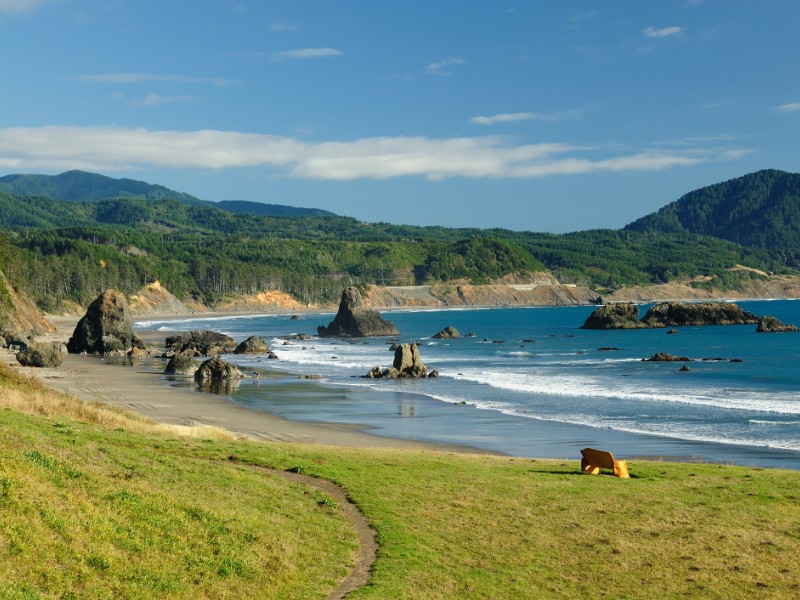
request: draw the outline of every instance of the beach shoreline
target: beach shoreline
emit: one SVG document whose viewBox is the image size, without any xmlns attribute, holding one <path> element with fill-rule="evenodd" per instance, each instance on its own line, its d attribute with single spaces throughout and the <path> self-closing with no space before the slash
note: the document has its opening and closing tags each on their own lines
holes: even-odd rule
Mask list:
<svg viewBox="0 0 800 600">
<path fill-rule="evenodd" d="M 219 427 L 241 437 L 270 442 L 291 442 L 350 447 L 409 448 L 486 454 L 491 452 L 462 445 L 409 440 L 369 434 L 369 426 L 316 422 L 293 421 L 264 411 L 246 408 L 219 394 L 195 389 L 194 381 L 189 378 L 167 378 L 163 375 L 164 361 L 158 357 L 136 360 L 69 354 L 59 368 L 24 367 L 17 364 L 15 353 L 2 349 L 0 357 L 19 373 L 34 377 L 55 389 L 68 392 L 87 402 L 98 402 L 135 413 L 160 423 L 189 426 L 208 425 Z M 57 317 L 52 319 L 58 330 L 37 340 L 67 342 L 78 321 L 77 317 Z M 163 331 L 137 329 L 137 333 L 155 350 L 164 342 Z M 156 315 L 135 319 L 141 321 L 153 319 L 170 320 L 189 318 L 185 315 Z"/>
<path fill-rule="evenodd" d="M 213 425 L 249 439 L 357 447 L 411 448 L 473 453 L 503 454 L 535 458 L 579 459 L 578 450 L 588 446 L 609 449 L 622 458 L 690 462 L 703 462 L 800 469 L 800 457 L 795 453 L 764 447 L 749 447 L 682 440 L 552 421 L 521 419 L 471 406 L 456 406 L 419 393 L 364 392 L 319 382 L 303 382 L 315 390 L 320 399 L 326 394 L 348 394 L 357 403 L 379 402 L 390 409 L 411 404 L 429 419 L 414 419 L 414 427 L 404 430 L 357 423 L 358 418 L 340 422 L 325 416 L 324 403 L 318 405 L 323 414 L 316 417 L 302 407 L 282 416 L 260 402 L 248 403 L 248 397 L 268 392 L 278 394 L 301 383 L 296 374 L 278 371 L 275 377 L 264 375 L 258 391 L 258 381 L 244 380 L 236 394 L 217 394 L 196 388 L 192 379 L 171 379 L 163 375 L 164 360 L 156 357 L 134 362 L 125 359 L 70 355 L 59 369 L 40 369 L 16 367 L 19 371 L 36 377 L 54 388 L 69 391 L 86 401 L 99 401 L 137 413 L 158 422 L 181 425 Z M 135 316 L 136 323 L 293 314 L 296 310 L 264 313 L 210 313 Z M 67 341 L 78 319 L 74 317 L 54 318 L 59 331 L 42 339 Z M 139 326 L 137 331 L 154 351 L 162 348 L 167 332 Z M 510 451 L 501 442 L 511 436 L 519 440 L 521 435 L 526 437 L 519 451 Z M 11 353 L 3 355 L 11 365 L 16 362 Z M 424 431 L 418 428 L 424 423 L 429 429 Z"/>
</svg>

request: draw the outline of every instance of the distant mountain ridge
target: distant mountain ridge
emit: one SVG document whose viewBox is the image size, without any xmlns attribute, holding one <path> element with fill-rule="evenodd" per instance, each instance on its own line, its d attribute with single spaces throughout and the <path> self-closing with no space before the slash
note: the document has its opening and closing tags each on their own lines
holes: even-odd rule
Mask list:
<svg viewBox="0 0 800 600">
<path fill-rule="evenodd" d="M 679 233 L 686 232 L 710 236 L 734 242 L 746 246 L 773 249 L 800 249 L 800 174 L 774 170 L 763 170 L 690 192 L 654 213 L 638 219 L 625 227 L 626 231 Z"/>
<path fill-rule="evenodd" d="M 0 191 L 21 196 L 40 196 L 68 202 L 98 202 L 110 199 L 123 198 L 139 198 L 147 200 L 174 200 L 182 204 L 217 208 L 234 213 L 267 216 L 335 216 L 332 212 L 311 208 L 304 208 L 240 200 L 215 202 L 200 199 L 192 195 L 170 189 L 163 186 L 126 178 L 114 178 L 94 173 L 73 170 L 56 175 L 26 174 L 12 174 L 0 177 Z"/>
</svg>

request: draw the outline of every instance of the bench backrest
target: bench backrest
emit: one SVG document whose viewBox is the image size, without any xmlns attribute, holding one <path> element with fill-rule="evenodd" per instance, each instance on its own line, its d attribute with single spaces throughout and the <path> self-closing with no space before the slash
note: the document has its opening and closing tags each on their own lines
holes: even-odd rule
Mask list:
<svg viewBox="0 0 800 600">
<path fill-rule="evenodd" d="M 582 456 L 591 464 L 604 469 L 614 469 L 614 465 L 615 461 L 612 453 L 591 448 L 586 448 L 581 451 Z"/>
</svg>

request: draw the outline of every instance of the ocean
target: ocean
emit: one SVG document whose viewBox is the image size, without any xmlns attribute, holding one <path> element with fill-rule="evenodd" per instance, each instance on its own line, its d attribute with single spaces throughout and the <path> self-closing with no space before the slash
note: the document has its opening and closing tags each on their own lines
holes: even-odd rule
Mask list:
<svg viewBox="0 0 800 600">
<path fill-rule="evenodd" d="M 161 330 L 166 336 L 176 330 L 211 329 L 228 334 L 239 341 L 253 334 L 265 337 L 279 360 L 258 356 L 226 356 L 243 370 L 266 369 L 279 375 L 247 380 L 226 394 L 230 400 L 254 410 L 263 410 L 294 420 L 357 424 L 373 434 L 461 445 L 518 456 L 549 458 L 579 458 L 579 449 L 588 445 L 612 451 L 619 456 L 701 461 L 800 469 L 800 333 L 756 334 L 754 325 L 681 327 L 676 335 L 666 335 L 666 329 L 615 331 L 581 330 L 580 326 L 595 307 L 548 307 L 451 310 L 398 310 L 382 312 L 402 332 L 397 338 L 323 339 L 315 337 L 317 325 L 327 325 L 334 314 L 303 314 L 298 321 L 287 315 L 242 316 L 141 322 L 136 327 Z M 423 362 L 442 375 L 434 380 L 372 380 L 361 377 L 374 366 L 392 366 L 391 343 L 418 341 Z M 756 315 L 772 315 L 786 323 L 800 324 L 800 301 L 750 301 L 737 304 Z M 692 358 L 690 363 L 642 362 L 659 351 Z M 466 336 L 455 340 L 436 340 L 431 337 L 450 324 Z M 315 336 L 307 340 L 285 340 L 286 336 L 305 333 Z M 319 375 L 322 379 L 299 379 L 297 375 Z M 689 372 L 678 371 L 686 363 Z"/>
</svg>

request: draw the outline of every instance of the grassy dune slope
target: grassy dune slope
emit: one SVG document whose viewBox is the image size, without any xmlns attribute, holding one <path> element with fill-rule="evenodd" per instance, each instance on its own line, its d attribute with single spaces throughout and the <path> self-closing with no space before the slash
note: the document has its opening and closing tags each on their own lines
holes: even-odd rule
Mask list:
<svg viewBox="0 0 800 600">
<path fill-rule="evenodd" d="M 370 584 L 351 595 L 356 598 L 720 597 L 796 597 L 800 592 L 800 473 L 710 465 L 633 462 L 631 480 L 581 475 L 577 463 L 417 451 L 347 449 L 306 445 L 266 444 L 137 432 L 122 425 L 96 425 L 89 417 L 67 418 L 23 414 L 20 408 L 3 409 L 0 402 L 0 597 L 105 596 L 324 597 L 350 563 L 355 538 L 335 505 L 306 488 L 236 468 L 243 463 L 260 464 L 328 478 L 342 484 L 376 529 L 380 548 Z M 0 374 L 0 399 L 25 384 L 3 370 Z M 28 389 L 24 393 L 41 398 L 47 392 Z"/>
</svg>

